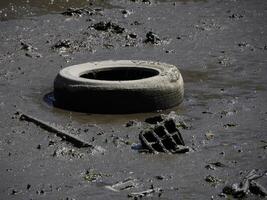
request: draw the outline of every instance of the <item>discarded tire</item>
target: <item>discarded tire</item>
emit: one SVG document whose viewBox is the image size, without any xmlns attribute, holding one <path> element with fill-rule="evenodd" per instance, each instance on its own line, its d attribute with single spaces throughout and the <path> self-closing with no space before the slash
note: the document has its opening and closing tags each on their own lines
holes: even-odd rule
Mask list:
<svg viewBox="0 0 267 200">
<path fill-rule="evenodd" d="M 170 108 L 178 105 L 182 102 L 184 93 L 183 80 L 179 71 L 175 66 L 164 63 L 144 61 L 126 60 L 110 61 L 94 62 L 71 66 L 61 70 L 54 81 L 54 93 L 56 106 L 78 111 L 97 113 L 128 113 L 145 112 Z"/>
</svg>

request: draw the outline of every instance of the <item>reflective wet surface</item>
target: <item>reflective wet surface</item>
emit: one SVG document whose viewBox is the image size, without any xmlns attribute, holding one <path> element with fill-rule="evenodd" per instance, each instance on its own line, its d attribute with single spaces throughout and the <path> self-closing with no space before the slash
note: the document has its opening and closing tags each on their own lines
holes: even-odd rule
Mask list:
<svg viewBox="0 0 267 200">
<path fill-rule="evenodd" d="M 48 14 L 52 14 L 59 13 L 66 11 L 67 9 L 72 7 L 75 8 L 82 8 L 95 6 L 99 7 L 103 7 L 107 8 L 112 7 L 107 0 L 52 0 L 1 0 L 0 5 L 0 20 L 5 20 L 19 18 L 25 18 L 33 16 Z"/>
<path fill-rule="evenodd" d="M 68 16 L 55 13 L 51 15 L 40 15 L 0 22 L 0 162 L 0 199 L 127 199 L 130 193 L 151 189 L 151 187 L 164 189 L 160 194 L 156 192 L 145 198 L 162 199 L 218 199 L 225 185 L 239 182 L 252 169 L 266 170 L 267 90 L 267 58 L 267 26 L 266 1 L 258 0 L 214 1 L 158 2 L 150 4 L 142 1 L 129 1 L 111 2 L 111 9 L 103 9 L 77 16 Z M 44 100 L 44 96 L 53 91 L 53 83 L 58 71 L 68 66 L 87 62 L 117 59 L 130 59 L 160 61 L 172 64 L 178 67 L 184 79 L 185 87 L 185 98 L 180 106 L 167 111 L 129 115 L 102 115 L 74 112 L 57 108 L 52 106 L 53 97 L 50 93 Z M 178 125 L 186 144 L 194 150 L 186 154 L 169 155 L 163 154 L 156 155 L 140 153 L 136 150 L 140 142 L 137 134 L 149 125 L 144 123 L 144 119 L 161 113 L 171 113 Z M 29 122 L 21 121 L 18 116 L 18 112 L 27 114 L 66 131 L 103 149 L 79 149 L 46 130 Z M 134 179 L 138 184 L 118 192 L 112 191 L 109 186 L 130 178 Z M 124 32 L 116 33 L 112 29 L 96 30 L 94 25 L 100 22 L 110 22 L 124 28 Z M 154 36 L 161 41 L 156 44 L 144 42 L 149 31 L 153 31 Z M 221 180 L 215 183 L 206 182 L 206 177 L 210 175 Z M 267 181 L 265 176 L 258 180 L 266 189 Z M 250 193 L 247 199 L 262 199 Z M 212 163 L 219 163 L 224 164 L 216 166 Z M 135 39 L 128 35 L 136 35 Z"/>
</svg>

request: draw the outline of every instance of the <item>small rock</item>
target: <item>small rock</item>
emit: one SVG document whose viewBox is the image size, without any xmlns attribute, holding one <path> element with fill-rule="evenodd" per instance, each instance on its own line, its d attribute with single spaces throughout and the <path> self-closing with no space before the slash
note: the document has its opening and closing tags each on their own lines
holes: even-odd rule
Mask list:
<svg viewBox="0 0 267 200">
<path fill-rule="evenodd" d="M 214 134 L 210 131 L 208 131 L 205 135 L 207 140 L 215 139 L 214 138 Z"/>
</svg>

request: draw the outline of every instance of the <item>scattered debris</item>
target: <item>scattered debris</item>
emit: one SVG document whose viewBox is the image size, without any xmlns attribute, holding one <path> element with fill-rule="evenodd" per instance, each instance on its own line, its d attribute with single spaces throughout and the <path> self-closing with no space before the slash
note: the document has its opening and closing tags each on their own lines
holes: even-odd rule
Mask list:
<svg viewBox="0 0 267 200">
<path fill-rule="evenodd" d="M 133 143 L 131 141 L 127 140 L 124 139 L 124 138 L 117 136 L 112 136 L 112 140 L 113 144 L 117 147 L 119 147 L 121 143 L 126 145 L 130 145 Z"/>
<path fill-rule="evenodd" d="M 32 58 L 41 58 L 42 56 L 40 53 L 36 52 L 29 52 L 25 53 L 25 56 Z"/>
<path fill-rule="evenodd" d="M 214 135 L 215 136 L 212 131 L 208 131 L 205 135 L 206 139 L 209 140 L 214 139 Z"/>
<path fill-rule="evenodd" d="M 254 181 L 252 181 L 250 182 L 249 191 L 255 195 L 259 195 L 260 196 L 265 197 L 267 196 L 267 192 L 265 188 L 261 185 L 258 183 Z"/>
<path fill-rule="evenodd" d="M 94 171 L 96 170 L 90 169 L 85 172 L 84 180 L 85 180 L 89 182 L 94 182 L 98 180 L 100 178 L 104 176 L 109 176 L 111 175 L 101 173 L 99 172 Z"/>
<path fill-rule="evenodd" d="M 239 19 L 245 17 L 242 15 L 237 13 L 233 13 L 233 14 L 229 16 L 229 18 L 234 19 Z"/>
<path fill-rule="evenodd" d="M 157 45 L 158 44 L 162 41 L 161 40 L 158 35 L 157 35 L 151 31 L 149 31 L 146 35 L 146 39 L 144 41 L 145 43 L 149 43 Z"/>
<path fill-rule="evenodd" d="M 120 13 L 122 13 L 124 17 L 127 17 L 133 13 L 133 11 L 129 11 L 129 10 L 124 9 L 120 11 L 122 12 Z"/>
<path fill-rule="evenodd" d="M 213 162 L 209 164 L 216 166 L 217 167 L 226 167 L 226 165 L 220 162 Z"/>
<path fill-rule="evenodd" d="M 59 148 L 54 151 L 52 156 L 57 157 L 64 156 L 62 157 L 66 156 L 70 156 L 74 158 L 82 158 L 86 155 L 84 154 L 79 152 L 74 149 L 66 147 L 63 147 Z"/>
<path fill-rule="evenodd" d="M 102 22 L 99 22 L 91 26 L 91 28 L 92 26 L 95 30 L 108 32 L 109 31 L 113 33 L 120 34 L 122 34 L 125 30 L 125 28 L 121 27 L 122 26 L 116 24 L 109 21 L 110 22 L 106 22 L 100 21 Z"/>
<path fill-rule="evenodd" d="M 183 121 L 179 121 L 177 125 L 175 126 L 178 128 L 186 129 L 186 130 L 191 128 L 191 126 L 190 126 Z"/>
<path fill-rule="evenodd" d="M 95 9 L 78 8 L 77 8 L 68 8 L 64 13 L 63 11 L 62 15 L 69 16 L 70 16 L 80 17 L 84 15 L 88 15 L 101 14 L 102 16 L 102 9 L 99 8 Z"/>
<path fill-rule="evenodd" d="M 22 45 L 21 49 L 27 51 L 33 51 L 38 49 L 35 48 L 31 45 L 21 41 L 21 47 Z"/>
<path fill-rule="evenodd" d="M 134 179 L 130 178 L 112 185 L 106 186 L 104 187 L 107 189 L 118 192 L 119 191 L 127 190 L 138 186 L 138 184 L 137 179 Z"/>
<path fill-rule="evenodd" d="M 151 124 L 156 124 L 161 122 L 165 119 L 165 115 L 161 114 L 162 115 L 159 115 L 151 117 L 145 119 L 145 122 Z"/>
<path fill-rule="evenodd" d="M 221 182 L 222 182 L 222 180 L 215 177 L 211 175 L 209 175 L 205 177 L 205 181 L 209 183 L 210 183 L 215 186 L 216 185 Z"/>
<path fill-rule="evenodd" d="M 203 111 L 202 114 L 214 114 L 211 112 L 207 111 Z"/>
<path fill-rule="evenodd" d="M 267 141 L 263 140 L 259 141 L 265 144 L 261 147 L 264 149 L 267 149 Z"/>
<path fill-rule="evenodd" d="M 165 179 L 167 177 L 161 176 L 163 175 L 159 175 L 155 176 L 156 179 L 161 180 Z"/>
<path fill-rule="evenodd" d="M 66 39 L 64 40 L 60 40 L 55 44 L 54 45 L 52 48 L 54 49 L 58 49 L 65 48 L 67 49 L 71 47 L 72 44 L 70 40 Z"/>
<path fill-rule="evenodd" d="M 173 49 L 171 50 L 166 50 L 165 53 L 175 53 L 175 50 Z"/>
<path fill-rule="evenodd" d="M 210 163 L 204 167 L 207 169 L 210 170 L 216 170 L 217 167 L 226 167 L 226 165 L 220 162 L 211 162 L 213 163 Z"/>
<path fill-rule="evenodd" d="M 21 49 L 28 52 L 25 53 L 25 54 L 27 57 L 34 58 L 39 58 L 43 56 L 39 53 L 35 51 L 38 49 L 36 48 L 35 48 L 31 45 L 21 41 L 21 47 L 22 45 Z"/>
<path fill-rule="evenodd" d="M 206 169 L 211 170 L 216 170 L 216 167 L 210 164 L 209 164 L 205 166 Z"/>
<path fill-rule="evenodd" d="M 247 48 L 251 51 L 254 51 L 256 49 L 254 47 L 246 42 L 241 42 L 237 44 L 239 48 L 240 47 L 242 49 Z"/>
<path fill-rule="evenodd" d="M 126 42 L 125 46 L 127 47 L 132 46 L 136 46 L 137 44 L 137 34 L 135 33 L 130 33 L 125 36 Z"/>
<path fill-rule="evenodd" d="M 128 127 L 136 126 L 140 126 L 141 124 L 141 122 L 135 120 L 131 120 L 127 122 L 125 126 Z"/>
<path fill-rule="evenodd" d="M 67 141 L 71 143 L 75 146 L 80 148 L 83 147 L 88 147 L 93 148 L 95 147 L 91 144 L 64 131 L 59 129 L 55 126 L 52 124 L 45 122 L 34 117 L 29 115 L 24 114 L 20 114 L 19 120 L 20 119 L 21 121 L 25 121 L 33 123 L 38 126 L 49 132 L 53 132 L 54 133 L 58 136 Z"/>
<path fill-rule="evenodd" d="M 159 152 L 172 153 L 184 153 L 189 151 L 189 147 L 185 146 L 185 144 L 181 135 L 175 124 L 174 120 L 170 118 L 171 119 L 166 119 L 158 124 L 153 126 L 150 128 L 144 130 L 139 134 L 139 138 L 143 147 L 153 153 Z"/>
<path fill-rule="evenodd" d="M 228 128 L 237 126 L 237 124 L 233 123 L 228 123 L 222 126 L 226 127 L 224 128 Z"/>
<path fill-rule="evenodd" d="M 136 192 L 130 193 L 129 192 L 128 197 L 137 198 L 141 198 L 145 196 L 147 196 L 153 193 L 160 192 L 162 192 L 162 189 L 158 188 L 151 188 L 153 189 L 144 190 L 146 191 Z"/>
<path fill-rule="evenodd" d="M 242 47 L 246 47 L 251 46 L 246 42 L 241 42 L 237 44 L 239 45 L 237 46 Z"/>
<path fill-rule="evenodd" d="M 248 175 L 239 183 L 235 183 L 230 186 L 225 186 L 223 189 L 223 193 L 229 195 L 233 196 L 235 198 L 241 198 L 246 197 L 249 192 L 253 193 L 254 194 L 258 194 L 264 196 L 267 194 L 265 189 L 260 185 L 253 180 L 255 180 L 264 176 L 264 173 L 260 174 L 257 174 L 257 170 L 253 170 L 248 173 Z"/>
</svg>

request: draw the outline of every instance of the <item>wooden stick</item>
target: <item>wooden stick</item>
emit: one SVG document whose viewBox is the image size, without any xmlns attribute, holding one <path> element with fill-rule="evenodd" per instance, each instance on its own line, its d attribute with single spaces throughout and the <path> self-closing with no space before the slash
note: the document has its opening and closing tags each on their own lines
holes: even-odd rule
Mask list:
<svg viewBox="0 0 267 200">
<path fill-rule="evenodd" d="M 51 124 L 41 120 L 29 115 L 25 114 L 20 114 L 20 118 L 19 119 L 23 121 L 31 122 L 47 131 L 55 133 L 57 136 L 71 143 L 75 146 L 80 148 L 83 147 L 93 147 L 93 145 L 71 134 L 65 131 L 59 129 L 55 126 Z"/>
</svg>

